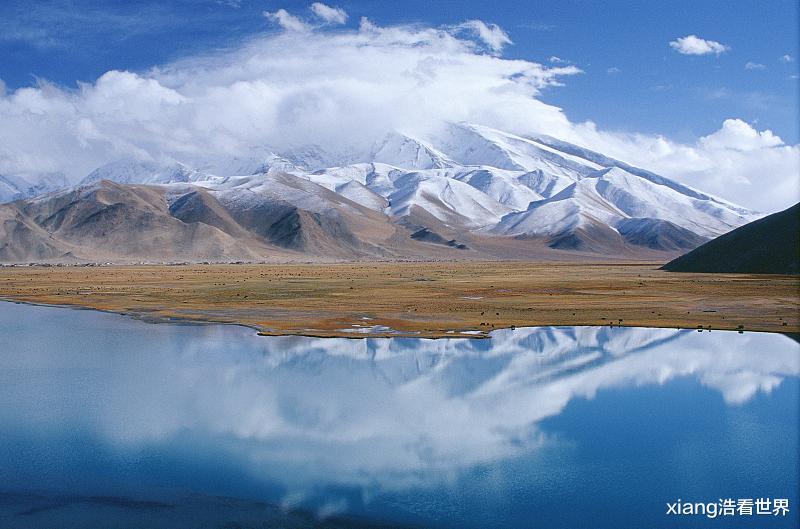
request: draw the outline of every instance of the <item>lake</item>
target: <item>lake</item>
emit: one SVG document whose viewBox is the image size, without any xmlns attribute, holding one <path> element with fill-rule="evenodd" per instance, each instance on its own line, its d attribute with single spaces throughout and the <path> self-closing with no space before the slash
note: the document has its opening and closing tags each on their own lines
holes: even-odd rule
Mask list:
<svg viewBox="0 0 800 529">
<path fill-rule="evenodd" d="M 800 347 L 792 338 L 775 334 L 609 327 L 545 327 L 495 331 L 490 339 L 322 339 L 298 337 L 260 337 L 250 328 L 221 325 L 151 324 L 116 314 L 1 302 L 0 307 L 0 528 L 288 527 L 401 527 L 484 528 L 798 527 Z M 727 499 L 788 499 L 789 513 L 718 514 L 667 514 L 669 503 L 715 504 Z"/>
</svg>

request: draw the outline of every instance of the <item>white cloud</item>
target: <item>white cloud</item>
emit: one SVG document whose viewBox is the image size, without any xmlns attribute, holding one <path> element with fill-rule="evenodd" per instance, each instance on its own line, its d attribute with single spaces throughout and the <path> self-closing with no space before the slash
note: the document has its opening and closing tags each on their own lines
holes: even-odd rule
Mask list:
<svg viewBox="0 0 800 529">
<path fill-rule="evenodd" d="M 455 35 L 461 30 L 424 27 L 381 27 L 364 20 L 360 30 L 334 33 L 295 31 L 264 35 L 234 50 L 195 57 L 140 73 L 112 71 L 74 91 L 47 85 L 20 89 L 0 98 L 0 174 L 32 175 L 63 170 L 74 182 L 102 163 L 127 156 L 191 161 L 204 155 L 237 155 L 264 144 L 280 149 L 311 142 L 335 149 L 362 147 L 390 129 L 426 129 L 446 121 L 470 121 L 521 126 L 531 122 L 557 135 L 570 126 L 560 110 L 534 99 L 542 88 L 556 84 L 560 77 L 580 72 L 574 67 L 550 68 L 524 60 L 511 61 L 481 53 L 473 40 Z M 276 20 L 291 27 L 294 19 L 278 10 Z"/>
<path fill-rule="evenodd" d="M 332 7 L 320 2 L 316 2 L 311 5 L 311 9 L 314 14 L 328 24 L 345 24 L 348 17 L 347 13 L 342 9 L 338 7 Z"/>
<path fill-rule="evenodd" d="M 767 67 L 763 64 L 751 62 L 747 62 L 744 67 L 747 70 L 763 70 Z"/>
<path fill-rule="evenodd" d="M 267 19 L 279 25 L 288 31 L 303 32 L 311 30 L 311 26 L 304 22 L 296 16 L 290 14 L 284 9 L 280 9 L 274 12 L 270 12 L 264 11 L 263 14 Z"/>
<path fill-rule="evenodd" d="M 563 64 L 569 62 L 557 56 L 552 56 L 550 57 L 549 57 L 548 61 L 555 64 Z"/>
<path fill-rule="evenodd" d="M 547 66 L 526 60 L 511 60 L 482 52 L 483 47 L 459 27 L 379 26 L 363 18 L 359 30 L 309 31 L 303 21 L 300 30 L 264 35 L 233 50 L 184 59 L 146 72 L 112 71 L 72 91 L 43 83 L 0 95 L 0 174 L 35 175 L 62 171 L 75 182 L 100 165 L 123 157 L 181 161 L 191 164 L 211 156 L 242 156 L 267 147 L 279 150 L 306 144 L 318 144 L 333 152 L 368 150 L 376 138 L 395 128 L 424 136 L 445 122 L 472 121 L 523 135 L 550 134 L 652 170 L 749 207 L 771 211 L 797 200 L 797 176 L 800 172 L 800 147 L 785 144 L 770 131 L 758 131 L 740 120 L 727 120 L 720 130 L 689 144 L 674 142 L 660 136 L 615 133 L 598 129 L 592 122 L 572 123 L 560 108 L 539 101 L 540 92 L 581 71 L 570 65 Z"/>
<path fill-rule="evenodd" d="M 617 67 L 611 67 L 607 69 L 606 72 L 608 75 L 612 75 L 617 74 L 621 72 L 621 69 Z"/>
<path fill-rule="evenodd" d="M 506 32 L 496 24 L 488 24 L 480 20 L 469 20 L 456 27 L 458 28 L 468 30 L 477 35 L 480 40 L 494 52 L 499 52 L 507 45 L 512 44 L 512 41 Z"/>
<path fill-rule="evenodd" d="M 785 145 L 781 138 L 768 130 L 759 131 L 740 119 L 727 119 L 720 129 L 689 144 L 675 142 L 661 136 L 634 134 L 621 134 L 599 131 L 593 123 L 576 124 L 573 128 L 573 141 L 590 147 L 638 166 L 646 168 L 696 188 L 759 211 L 772 212 L 800 202 L 800 145 Z"/>
<path fill-rule="evenodd" d="M 689 55 L 702 55 L 713 54 L 718 55 L 730 49 L 730 47 L 715 41 L 703 39 L 694 35 L 687 35 L 689 36 L 679 38 L 669 43 L 670 47 L 682 54 Z"/>
<path fill-rule="evenodd" d="M 785 54 L 779 58 L 780 61 L 784 63 L 789 63 L 794 61 L 794 57 L 788 54 Z"/>
<path fill-rule="evenodd" d="M 629 388 L 658 388 L 677 379 L 718 392 L 727 404 L 742 404 L 761 394 L 768 394 L 786 380 L 795 380 L 800 370 L 796 348 L 785 337 L 770 333 L 749 333 L 745 338 L 713 339 L 698 333 L 667 329 L 615 329 L 613 334 L 592 327 L 496 330 L 489 341 L 454 339 L 447 342 L 410 339 L 402 345 L 384 340 L 366 344 L 360 340 L 281 337 L 259 340 L 232 326 L 208 326 L 182 337 L 179 354 L 140 354 L 136 347 L 153 352 L 160 338 L 127 323 L 119 325 L 121 336 L 141 336 L 139 343 L 121 339 L 119 354 L 98 356 L 92 363 L 92 376 L 81 379 L 81 392 L 44 373 L 31 379 L 26 393 L 4 388 L 3 422 L 22 431 L 90 429 L 94 438 L 131 454 L 150 446 L 183 446 L 181 432 L 212 440 L 228 462 L 298 495 L 291 505 L 322 490 L 329 500 L 333 491 L 361 484 L 370 496 L 389 490 L 424 490 L 451 481 L 476 465 L 529 454 L 540 446 L 563 449 L 563 437 L 543 435 L 542 422 L 561 414 L 570 403 L 583 402 L 607 391 Z M 63 339 L 64 348 L 43 347 L 33 355 L 14 355 L 13 351 L 0 350 L 3 363 L 33 370 L 44 364 L 86 370 L 83 339 L 87 332 L 61 334 L 43 325 L 35 330 L 54 342 Z M 464 385 L 464 368 L 482 366 L 491 361 L 492 370 L 477 369 Z M 572 356 L 549 351 L 587 350 L 579 364 Z M 419 360 L 419 370 L 398 369 L 408 360 Z M 93 395 L 107 394 L 109 386 L 116 389 L 108 398 L 90 399 Z M 21 327 L 32 334 L 36 322 L 24 322 Z M 92 421 L 86 421 L 85 405 L 92 406 Z M 91 320 L 77 320 L 87 330 Z"/>
<path fill-rule="evenodd" d="M 781 138 L 773 134 L 771 130 L 758 131 L 741 119 L 726 119 L 719 130 L 709 135 L 703 137 L 699 140 L 701 145 L 711 150 L 730 149 L 741 151 L 750 151 L 783 145 Z"/>
<path fill-rule="evenodd" d="M 362 16 L 360 20 L 359 29 L 360 33 L 370 33 L 378 31 L 378 26 L 373 23 L 366 17 Z"/>
</svg>

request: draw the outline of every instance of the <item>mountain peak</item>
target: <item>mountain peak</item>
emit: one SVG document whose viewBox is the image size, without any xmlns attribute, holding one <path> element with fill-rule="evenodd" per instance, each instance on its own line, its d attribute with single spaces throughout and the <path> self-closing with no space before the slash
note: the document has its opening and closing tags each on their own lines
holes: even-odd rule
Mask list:
<svg viewBox="0 0 800 529">
<path fill-rule="evenodd" d="M 376 142 L 372 150 L 370 161 L 382 163 L 413 170 L 424 169 L 435 169 L 451 167 L 456 165 L 449 157 L 426 142 L 398 131 L 393 131 L 386 134 L 382 140 Z"/>
<path fill-rule="evenodd" d="M 314 144 L 281 151 L 260 146 L 244 156 L 212 156 L 196 165 L 171 160 L 163 162 L 123 159 L 99 167 L 82 180 L 85 185 L 107 180 L 123 185 L 146 184 L 169 187 L 171 195 L 185 192 L 186 186 L 198 183 L 243 225 L 261 225 L 255 214 L 282 223 L 277 231 L 291 237 L 313 237 L 295 248 L 334 249 L 332 238 L 337 229 L 349 241 L 346 246 L 357 253 L 365 250 L 358 241 L 377 232 L 375 228 L 354 229 L 370 218 L 382 233 L 395 225 L 394 242 L 404 248 L 411 235 L 425 229 L 449 239 L 466 241 L 471 249 L 480 250 L 482 243 L 471 238 L 503 238 L 516 252 L 524 252 L 529 239 L 540 239 L 553 248 L 619 254 L 630 248 L 671 251 L 690 248 L 756 218 L 753 213 L 643 169 L 548 136 L 527 137 L 473 123 L 453 123 L 423 138 L 393 130 L 376 141 L 370 150 L 334 153 Z M 221 212 L 195 217 L 199 208 L 214 201 L 198 196 L 185 199 L 180 209 L 185 218 L 215 219 L 224 217 Z M 0 178 L 0 192 L 3 184 L 20 194 L 18 181 Z"/>
<path fill-rule="evenodd" d="M 210 179 L 210 175 L 197 171 L 180 162 L 174 161 L 162 163 L 132 159 L 122 159 L 106 164 L 94 170 L 82 180 L 80 184 L 88 184 L 104 180 L 109 180 L 119 183 L 127 184 L 140 183 L 158 184 L 183 183 L 206 180 Z"/>
</svg>

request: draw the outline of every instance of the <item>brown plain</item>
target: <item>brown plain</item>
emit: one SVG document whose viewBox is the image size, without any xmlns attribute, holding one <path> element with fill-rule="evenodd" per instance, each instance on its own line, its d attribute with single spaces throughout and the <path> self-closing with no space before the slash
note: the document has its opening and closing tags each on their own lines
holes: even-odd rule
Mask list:
<svg viewBox="0 0 800 529">
<path fill-rule="evenodd" d="M 800 278 L 795 276 L 671 273 L 657 270 L 659 263 L 594 264 L 510 262 L 381 262 L 375 263 L 259 265 L 158 265 L 85 267 L 0 267 L 0 298 L 35 303 L 84 307 L 127 314 L 153 321 L 176 319 L 201 322 L 220 322 L 250 325 L 265 334 L 354 337 L 392 335 L 392 330 L 357 334 L 351 330 L 379 326 L 424 337 L 445 337 L 466 331 L 483 331 L 518 326 L 567 325 L 599 325 L 698 328 L 800 333 Z"/>
</svg>

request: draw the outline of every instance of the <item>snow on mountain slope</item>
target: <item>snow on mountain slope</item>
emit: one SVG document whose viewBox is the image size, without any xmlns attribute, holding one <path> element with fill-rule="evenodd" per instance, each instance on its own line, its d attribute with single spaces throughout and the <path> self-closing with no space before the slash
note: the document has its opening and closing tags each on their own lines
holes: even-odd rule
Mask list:
<svg viewBox="0 0 800 529">
<path fill-rule="evenodd" d="M 573 184 L 550 198 L 532 203 L 526 211 L 512 213 L 504 217 L 493 229 L 494 233 L 517 236 L 542 236 L 558 241 L 582 231 L 581 235 L 603 229 L 605 239 L 614 235 L 608 230 L 614 230 L 629 242 L 647 240 L 649 245 L 661 235 L 666 244 L 687 247 L 695 245 L 704 238 L 715 237 L 757 217 L 752 214 L 742 214 L 714 201 L 685 195 L 666 184 L 658 184 L 617 167 L 600 170 Z M 581 244 L 574 240 L 570 244 Z"/>
<path fill-rule="evenodd" d="M 396 190 L 394 180 L 401 175 L 407 173 L 408 170 L 382 163 L 374 162 L 372 163 L 360 163 L 338 167 L 334 167 L 309 173 L 302 173 L 297 175 L 334 190 L 351 180 L 363 185 L 376 194 L 383 197 L 387 197 Z"/>
<path fill-rule="evenodd" d="M 218 197 L 224 197 L 227 202 L 234 200 L 246 200 L 253 197 L 266 196 L 277 201 L 284 201 L 302 209 L 316 213 L 324 213 L 338 206 L 344 207 L 354 211 L 358 211 L 354 204 L 347 199 L 306 179 L 285 173 L 277 173 L 271 174 L 266 173 L 255 175 L 229 178 L 212 188 L 212 194 Z"/>
<path fill-rule="evenodd" d="M 382 211 L 389 205 L 384 195 L 367 187 L 368 181 L 372 181 L 377 176 L 377 172 L 383 170 L 383 176 L 387 178 L 388 186 L 385 188 L 392 188 L 387 174 L 395 169 L 388 166 L 378 167 L 383 164 L 356 164 L 348 166 L 331 168 L 317 171 L 311 173 L 299 173 L 298 175 L 339 194 L 361 205 L 377 211 Z M 384 189 L 378 186 L 378 190 Z"/>
<path fill-rule="evenodd" d="M 348 182 L 352 181 L 366 186 L 368 177 L 372 173 L 376 171 L 375 164 L 363 163 L 340 167 L 334 167 L 316 171 L 311 173 L 306 173 L 299 175 L 327 188 L 331 189 Z"/>
<path fill-rule="evenodd" d="M 315 171 L 331 167 L 344 166 L 363 161 L 364 156 L 355 151 L 340 151 L 332 152 L 318 145 L 303 145 L 281 151 L 280 155 L 300 169 L 307 171 Z"/>
<path fill-rule="evenodd" d="M 35 197 L 47 193 L 68 187 L 64 175 L 60 173 L 43 175 L 36 179 L 25 178 L 21 176 L 4 175 L 0 175 L 0 204 L 16 200 Z"/>
<path fill-rule="evenodd" d="M 308 171 L 306 167 L 296 160 L 291 160 L 285 156 L 277 154 L 270 149 L 265 147 L 252 148 L 247 154 L 232 156 L 211 156 L 201 157 L 193 164 L 200 172 L 221 177 L 242 176 L 269 172 L 270 170 L 295 174 L 295 173 Z"/>
<path fill-rule="evenodd" d="M 481 167 L 479 168 L 457 171 L 450 177 L 468 184 L 502 204 L 516 210 L 526 209 L 530 203 L 549 196 L 539 193 L 533 188 L 528 185 L 528 180 L 524 178 L 528 173 L 521 175 L 519 173 L 490 167 Z"/>
<path fill-rule="evenodd" d="M 598 173 L 595 188 L 600 195 L 625 213 L 626 217 L 639 218 L 656 218 L 666 220 L 703 236 L 714 237 L 757 218 L 756 214 L 742 213 L 739 208 L 732 209 L 708 196 L 699 197 L 685 194 L 663 178 L 656 181 L 638 176 L 620 168 L 615 167 Z"/>
<path fill-rule="evenodd" d="M 329 152 L 317 145 L 300 146 L 279 153 L 266 147 L 253 148 L 250 154 L 237 157 L 220 156 L 195 163 L 194 168 L 177 162 L 165 164 L 124 160 L 100 167 L 85 178 L 86 183 L 107 179 L 122 183 L 173 184 L 194 183 L 210 190 L 223 202 L 270 199 L 284 202 L 313 214 L 326 214 L 334 209 L 364 216 L 368 210 L 407 227 L 452 230 L 446 238 L 458 237 L 466 231 L 519 238 L 544 238 L 561 247 L 601 250 L 610 244 L 616 252 L 626 244 L 666 250 L 693 246 L 757 218 L 754 213 L 655 174 L 595 152 L 547 136 L 525 137 L 479 125 L 458 123 L 421 137 L 395 132 L 387 133 L 364 152 Z M 0 196 L 17 193 L 0 177 Z"/>
<path fill-rule="evenodd" d="M 443 136 L 432 142 L 461 165 L 485 165 L 502 169 L 529 172 L 537 169 L 552 175 L 576 180 L 602 167 L 598 164 L 557 150 L 532 140 L 479 125 L 461 123 L 450 125 Z"/>
<path fill-rule="evenodd" d="M 446 155 L 424 141 L 396 132 L 391 132 L 384 137 L 382 141 L 376 143 L 371 156 L 372 161 L 404 168 L 408 170 L 437 169 L 448 167 L 452 167 L 456 164 L 449 159 Z"/>
<path fill-rule="evenodd" d="M 530 172 L 524 173 L 517 177 L 518 182 L 531 190 L 538 195 L 544 198 L 550 197 L 572 184 L 575 181 L 566 177 L 546 174 L 541 170 L 535 170 Z"/>
<path fill-rule="evenodd" d="M 530 202 L 550 196 L 553 191 L 567 186 L 572 180 L 552 178 L 539 174 L 505 170 L 487 166 L 454 167 L 420 170 L 412 173 L 425 177 L 438 177 L 459 181 L 465 183 L 498 202 L 514 210 L 526 209 Z M 403 194 L 403 185 L 416 183 L 415 179 L 400 179 L 410 171 L 382 163 L 372 163 L 333 168 L 299 175 L 323 186 L 340 193 L 347 191 L 353 193 L 347 197 L 374 210 L 379 203 L 375 197 L 389 198 L 393 193 Z M 368 193 L 353 185 L 345 186 L 348 182 L 366 186 Z"/>
<path fill-rule="evenodd" d="M 341 184 L 335 187 L 334 191 L 340 195 L 358 204 L 373 210 L 381 212 L 385 210 L 389 203 L 387 199 L 372 191 L 364 185 L 354 181 L 350 181 Z"/>
<path fill-rule="evenodd" d="M 502 216 L 512 211 L 512 209 L 500 203 L 469 185 L 454 179 L 424 172 L 406 173 L 394 180 L 395 190 L 389 197 L 391 214 L 396 217 L 408 216 L 414 206 L 420 207 L 443 222 L 459 224 L 471 228 L 483 227 L 497 223 Z"/>
<path fill-rule="evenodd" d="M 576 145 L 547 136 L 539 136 L 536 141 L 549 146 L 563 153 L 593 162 L 603 167 L 617 167 L 635 175 L 651 181 L 657 184 L 668 186 L 680 193 L 699 199 L 706 199 L 723 205 L 731 210 L 744 215 L 750 214 L 753 212 L 722 199 L 700 191 L 651 172 Z"/>
<path fill-rule="evenodd" d="M 649 218 L 629 218 L 618 221 L 615 226 L 620 235 L 629 243 L 638 246 L 664 250 L 684 250 L 694 248 L 705 243 L 707 239 L 699 235 L 666 220 Z"/>
<path fill-rule="evenodd" d="M 508 214 L 491 230 L 495 233 L 506 235 L 546 236 L 550 237 L 570 233 L 578 228 L 598 224 L 608 225 L 625 216 L 623 212 L 600 198 L 590 186 L 574 183 L 549 199 L 533 202 L 527 210 Z"/>
<path fill-rule="evenodd" d="M 387 206 L 386 199 L 401 196 L 412 202 L 423 195 L 415 194 L 414 189 L 405 189 L 405 186 L 417 186 L 421 179 L 430 178 L 434 180 L 440 178 L 463 182 L 513 210 L 525 209 L 532 200 L 539 200 L 544 197 L 531 189 L 520 178 L 519 172 L 501 170 L 491 167 L 458 167 L 422 170 L 410 172 L 395 166 L 381 163 L 370 163 L 331 168 L 311 173 L 302 173 L 298 175 L 343 195 L 360 204 L 373 209 L 382 210 Z M 403 178 L 412 173 L 417 176 L 413 178 Z M 414 204 L 404 202 L 403 206 L 410 206 Z M 458 185 L 456 189 L 466 189 Z M 421 201 L 418 205 L 426 207 Z M 399 206 L 392 211 L 400 210 Z"/>
<path fill-rule="evenodd" d="M 161 164 L 155 162 L 124 159 L 106 164 L 94 170 L 81 181 L 82 185 L 92 184 L 104 180 L 108 180 L 123 184 L 155 184 L 186 183 L 200 181 L 208 181 L 212 179 L 211 175 L 192 169 L 181 163 L 177 162 Z"/>
</svg>

